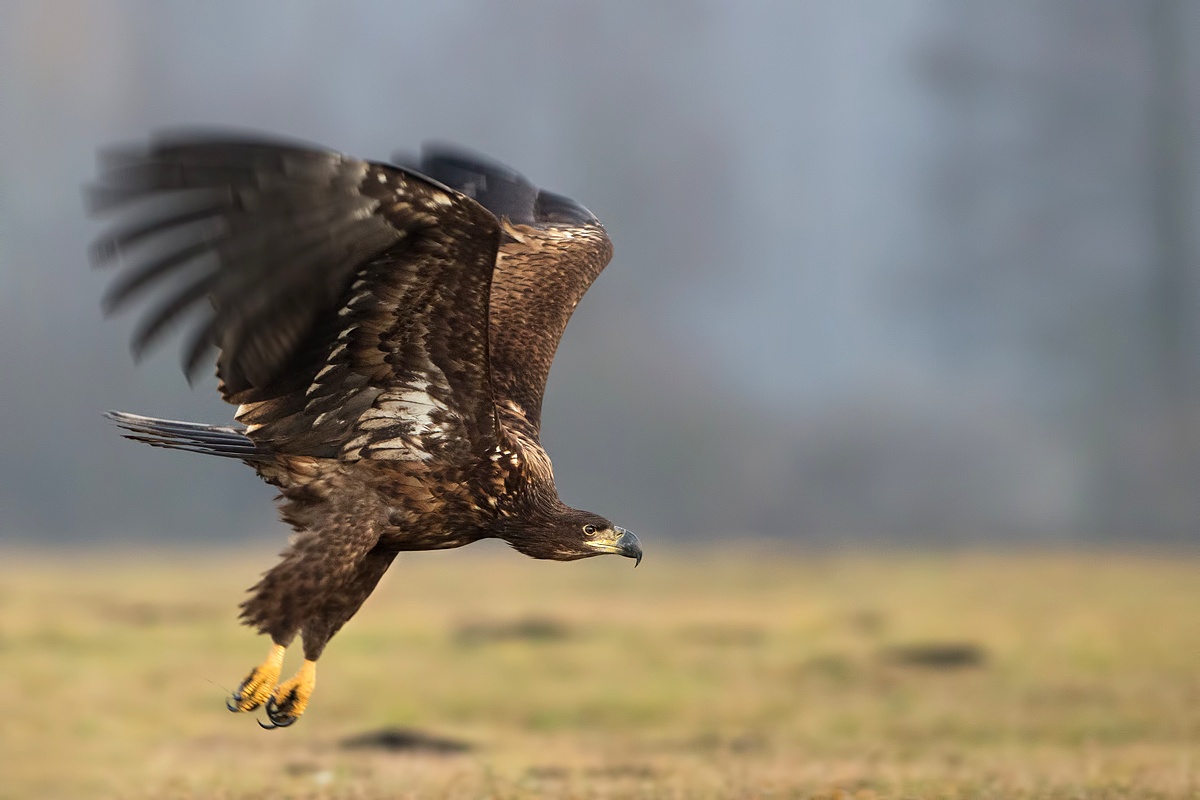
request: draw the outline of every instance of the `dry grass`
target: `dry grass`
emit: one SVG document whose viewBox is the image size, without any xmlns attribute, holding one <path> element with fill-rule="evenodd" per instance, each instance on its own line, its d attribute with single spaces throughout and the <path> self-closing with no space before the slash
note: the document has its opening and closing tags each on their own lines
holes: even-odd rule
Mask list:
<svg viewBox="0 0 1200 800">
<path fill-rule="evenodd" d="M 263 798 L 856 797 L 1200 798 L 1200 558 L 1114 555 L 779 555 L 763 544 L 752 555 L 651 548 L 641 570 L 618 558 L 562 565 L 539 563 L 490 547 L 402 558 L 375 596 L 328 649 L 311 710 L 294 729 L 268 732 L 223 710 L 223 696 L 265 652 L 266 643 L 234 623 L 234 605 L 271 555 L 251 551 L 65 556 L 8 552 L 0 560 L 0 797 Z"/>
</svg>

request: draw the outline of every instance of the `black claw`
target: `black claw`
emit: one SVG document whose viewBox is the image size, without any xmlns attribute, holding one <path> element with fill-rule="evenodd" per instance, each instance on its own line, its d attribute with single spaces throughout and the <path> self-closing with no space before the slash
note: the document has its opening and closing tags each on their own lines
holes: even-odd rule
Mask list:
<svg viewBox="0 0 1200 800">
<path fill-rule="evenodd" d="M 240 714 L 243 710 L 237 706 L 244 700 L 244 691 L 251 679 L 252 675 L 242 682 L 232 696 L 232 698 L 227 698 L 226 702 L 226 706 L 229 711 Z M 249 711 L 258 707 L 261 703 L 257 703 L 244 711 Z"/>
<path fill-rule="evenodd" d="M 273 726 L 279 728 L 291 726 L 298 718 L 280 708 L 273 697 L 267 701 L 266 708 L 267 715 Z M 285 702 L 285 706 L 289 709 L 292 704 L 290 696 Z"/>
<path fill-rule="evenodd" d="M 265 730 L 273 730 L 281 726 L 273 724 L 266 724 L 260 720 L 256 720 L 260 727 Z"/>
</svg>

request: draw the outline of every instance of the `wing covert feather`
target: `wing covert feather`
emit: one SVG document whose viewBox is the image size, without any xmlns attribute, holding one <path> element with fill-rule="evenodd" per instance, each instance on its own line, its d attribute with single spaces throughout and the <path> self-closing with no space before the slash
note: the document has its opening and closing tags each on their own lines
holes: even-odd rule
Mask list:
<svg viewBox="0 0 1200 800">
<path fill-rule="evenodd" d="M 217 369 L 224 398 L 237 404 L 249 437 L 280 452 L 344 458 L 424 459 L 456 449 L 490 447 L 496 432 L 488 360 L 488 298 L 499 233 L 496 219 L 476 202 L 420 174 L 319 149 L 265 140 L 190 134 L 156 140 L 147 148 L 112 151 L 102 157 L 101 177 L 90 194 L 95 211 L 129 210 L 131 220 L 100 238 L 92 249 L 98 264 L 119 258 L 129 265 L 108 291 L 107 306 L 117 309 L 144 293 L 157 292 L 163 298 L 134 335 L 135 352 L 151 346 L 187 313 L 209 304 L 187 350 L 185 368 L 191 377 L 213 345 L 218 349 Z"/>
<path fill-rule="evenodd" d="M 540 428 L 540 414 L 545 385 L 556 349 L 575 308 L 612 256 L 612 246 L 605 230 L 591 212 L 569 199 L 537 188 L 517 172 L 481 156 L 453 147 L 438 145 L 425 147 L 418 168 L 425 174 L 475 199 L 500 219 L 502 234 L 490 292 L 490 363 L 496 400 L 501 414 L 536 439 Z"/>
<path fill-rule="evenodd" d="M 493 277 L 490 314 L 491 366 L 495 393 L 501 409 L 524 419 L 534 437 L 540 432 L 540 415 L 545 386 L 558 344 L 578 303 L 611 258 L 613 246 L 599 223 L 574 226 L 503 226 L 504 232 Z"/>
</svg>

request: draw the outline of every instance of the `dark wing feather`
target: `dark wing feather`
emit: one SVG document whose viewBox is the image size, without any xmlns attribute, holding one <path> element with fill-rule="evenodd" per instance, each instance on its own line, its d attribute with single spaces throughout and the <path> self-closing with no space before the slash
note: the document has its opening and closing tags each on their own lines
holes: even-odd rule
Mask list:
<svg viewBox="0 0 1200 800">
<path fill-rule="evenodd" d="M 425 174 L 474 198 L 502 220 L 502 235 L 491 289 L 490 312 L 491 372 L 497 404 L 513 424 L 524 424 L 527 434 L 538 437 L 544 388 L 558 343 L 577 304 L 611 258 L 613 246 L 600 222 L 586 209 L 567 198 L 537 188 L 511 169 L 466 152 L 439 146 L 426 150 L 418 168 Z"/>
<path fill-rule="evenodd" d="M 477 201 L 498 218 L 506 218 L 511 222 L 519 224 L 532 224 L 539 190 L 520 174 L 502 165 L 462 149 L 447 145 L 427 144 L 423 148 L 419 171 Z"/>
<path fill-rule="evenodd" d="M 107 154 L 91 198 L 97 211 L 132 207 L 132 220 L 98 240 L 92 251 L 100 263 L 119 257 L 130 265 L 108 293 L 109 307 L 117 308 L 141 293 L 158 289 L 164 298 L 135 333 L 134 349 L 140 352 L 207 297 L 211 306 L 194 334 L 184 366 L 193 374 L 211 345 L 218 347 L 218 373 L 224 398 L 241 405 L 239 415 L 252 439 L 279 452 L 352 458 L 428 458 L 454 448 L 492 446 L 495 430 L 487 351 L 487 306 L 499 232 L 495 218 L 477 203 L 419 174 L 318 149 L 271 141 L 189 135 Z"/>
</svg>

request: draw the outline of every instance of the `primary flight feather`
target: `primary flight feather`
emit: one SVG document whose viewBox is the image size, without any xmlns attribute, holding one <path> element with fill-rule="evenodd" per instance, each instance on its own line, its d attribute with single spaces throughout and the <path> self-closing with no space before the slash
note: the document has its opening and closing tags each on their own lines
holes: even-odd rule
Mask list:
<svg viewBox="0 0 1200 800">
<path fill-rule="evenodd" d="M 575 306 L 612 256 L 611 242 L 596 217 L 574 201 L 539 189 L 508 168 L 455 148 L 435 147 L 401 166 L 360 160 L 318 148 L 266 139 L 192 133 L 161 137 L 144 146 L 102 153 L 100 175 L 89 194 L 94 212 L 125 212 L 125 217 L 93 245 L 96 263 L 125 265 L 104 299 L 111 311 L 150 295 L 158 299 L 134 333 L 135 354 L 149 348 L 188 316 L 195 317 L 183 360 L 190 379 L 215 351 L 219 390 L 242 427 L 205 425 L 110 412 L 129 438 L 157 446 L 242 459 L 281 492 L 281 515 L 298 534 L 242 605 L 242 619 L 273 639 L 268 658 L 249 674 L 227 705 L 242 712 L 265 705 L 271 727 L 289 725 L 305 710 L 315 684 L 315 664 L 329 639 L 357 611 L 399 552 L 451 548 L 494 537 L 535 558 L 570 560 L 612 552 L 641 560 L 637 536 L 597 515 L 567 507 L 558 497 L 549 458 L 539 442 L 542 395 L 555 350 Z M 284 650 L 300 635 L 305 662 L 297 676 L 279 684 Z"/>
</svg>

